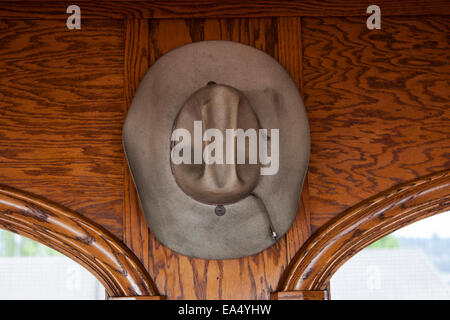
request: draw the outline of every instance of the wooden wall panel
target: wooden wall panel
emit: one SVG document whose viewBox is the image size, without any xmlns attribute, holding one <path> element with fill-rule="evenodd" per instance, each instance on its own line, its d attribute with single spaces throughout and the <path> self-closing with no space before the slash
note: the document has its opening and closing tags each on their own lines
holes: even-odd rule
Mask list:
<svg viewBox="0 0 450 320">
<path fill-rule="evenodd" d="M 120 237 L 122 233 L 123 181 L 123 156 L 121 144 L 121 129 L 123 122 L 123 20 L 84 20 L 81 30 L 68 30 L 64 20 L 1 20 L 0 28 L 0 182 L 21 189 L 40 195 L 75 210 L 101 224 Z"/>
<path fill-rule="evenodd" d="M 396 184 L 433 172 L 450 168 L 450 46 L 449 41 L 450 17 L 382 18 L 382 29 L 370 31 L 366 27 L 365 17 L 357 18 L 303 18 L 304 84 L 305 100 L 310 120 L 312 139 L 312 152 L 309 173 L 311 216 L 315 229 L 347 208 Z"/>
<path fill-rule="evenodd" d="M 165 2 L 139 3 L 117 3 L 108 11 L 108 3 L 98 4 L 82 2 L 82 30 L 67 30 L 64 20 L 67 16 L 64 3 L 23 2 L 15 6 L 0 2 L 0 17 L 11 17 L 0 22 L 0 183 L 35 193 L 75 210 L 99 223 L 123 239 L 149 270 L 161 294 L 173 298 L 268 299 L 288 263 L 313 230 L 347 208 L 398 183 L 450 167 L 450 93 L 449 40 L 450 18 L 441 16 L 388 18 L 388 14 L 448 13 L 448 1 L 434 1 L 426 7 L 386 1 L 382 3 L 382 29 L 370 31 L 366 29 L 365 1 L 353 6 L 344 1 L 336 1 L 332 4 L 314 1 L 300 2 L 277 2 L 275 11 L 269 1 L 244 6 L 236 2 L 224 4 L 213 1 L 203 2 L 201 11 L 193 0 L 169 5 Z M 163 246 L 151 235 L 143 218 L 122 150 L 121 131 L 125 114 L 140 80 L 150 65 L 169 50 L 194 41 L 216 39 L 238 41 L 266 51 L 286 67 L 304 95 L 311 126 L 312 150 L 308 181 L 301 198 L 297 218 L 288 234 L 275 246 L 257 255 L 239 260 L 209 261 L 184 257 Z M 157 20 L 133 19 L 150 17 L 169 18 L 178 17 L 199 19 L 167 19 Z M 55 18 L 59 20 L 32 20 L 37 17 Z M 361 16 L 349 18 L 332 18 L 333 13 L 339 16 Z M 233 18 L 213 18 L 222 15 Z M 285 14 L 292 17 L 272 17 Z"/>
<path fill-rule="evenodd" d="M 286 237 L 280 240 L 278 244 L 259 254 L 248 258 L 216 261 L 189 258 L 178 254 L 161 245 L 152 234 L 142 228 L 143 220 L 136 219 L 125 226 L 125 239 L 128 233 L 135 233 L 135 243 L 142 243 L 149 237 L 149 249 L 147 257 L 144 250 L 137 249 L 145 255 L 140 257 L 148 267 L 160 293 L 171 299 L 253 299 L 268 299 L 271 292 L 275 290 L 281 275 L 291 258 L 310 233 L 310 224 L 307 197 L 301 202 L 297 219 Z M 239 19 L 151 20 L 149 28 L 149 54 L 150 64 L 170 50 L 191 42 L 206 40 L 230 40 L 248 44 L 265 51 L 279 60 L 288 70 L 301 88 L 301 27 L 299 18 L 286 18 L 274 19 L 266 18 L 264 19 Z M 137 202 L 133 201 L 125 208 L 131 212 L 124 215 L 134 216 L 134 212 L 140 212 Z M 138 236 L 136 230 L 141 230 Z M 278 42 L 281 37 L 283 43 Z"/>
</svg>

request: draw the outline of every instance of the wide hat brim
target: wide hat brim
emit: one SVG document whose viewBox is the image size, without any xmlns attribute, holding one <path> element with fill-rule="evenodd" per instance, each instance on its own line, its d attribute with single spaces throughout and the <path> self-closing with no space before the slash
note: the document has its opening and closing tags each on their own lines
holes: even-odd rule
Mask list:
<svg viewBox="0 0 450 320">
<path fill-rule="evenodd" d="M 307 169 L 310 150 L 309 126 L 304 106 L 297 87 L 283 67 L 269 55 L 252 47 L 228 41 L 204 41 L 183 46 L 164 55 L 153 64 L 141 82 L 129 110 L 123 130 L 123 140 L 125 152 L 145 217 L 150 229 L 159 241 L 173 250 L 187 256 L 209 259 L 227 259 L 253 255 L 274 244 L 267 212 L 279 238 L 287 232 L 295 218 L 302 186 Z M 175 118 L 186 100 L 198 89 L 210 81 L 228 85 L 238 89 L 246 95 L 259 119 L 262 128 L 279 130 L 279 170 L 276 175 L 261 175 L 254 190 L 256 196 L 249 196 L 235 203 L 226 205 L 226 213 L 221 216 L 215 215 L 215 206 L 201 203 L 193 199 L 183 192 L 177 184 L 171 170 L 170 157 L 170 140 Z"/>
</svg>

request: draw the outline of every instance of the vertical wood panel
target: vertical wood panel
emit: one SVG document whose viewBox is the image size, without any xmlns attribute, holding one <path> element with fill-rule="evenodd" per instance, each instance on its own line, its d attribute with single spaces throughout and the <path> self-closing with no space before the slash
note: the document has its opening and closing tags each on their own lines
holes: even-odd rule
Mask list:
<svg viewBox="0 0 450 320">
<path fill-rule="evenodd" d="M 124 71 L 124 78 L 125 84 L 124 88 L 125 108 L 125 114 L 129 107 L 140 80 L 144 77 L 149 65 L 149 22 L 145 19 L 125 20 L 125 38 Z M 124 199 L 123 218 L 124 242 L 139 258 L 145 267 L 148 269 L 149 236 L 148 228 L 144 217 L 141 211 L 138 196 L 134 186 L 132 177 L 125 159 L 124 162 Z"/>
<path fill-rule="evenodd" d="M 278 20 L 278 39 L 277 44 L 278 50 L 277 55 L 277 59 L 286 69 L 290 74 L 292 78 L 299 88 L 303 96 L 303 71 L 302 62 L 303 58 L 302 49 L 302 36 L 301 17 L 280 17 Z"/>
<path fill-rule="evenodd" d="M 40 195 L 74 210 L 94 220 L 120 237 L 122 233 L 123 181 L 123 156 L 121 144 L 121 129 L 123 122 L 123 22 L 119 20 L 83 20 L 82 30 L 68 30 L 64 20 L 1 20 L 0 28 L 0 182 L 21 189 Z"/>
<path fill-rule="evenodd" d="M 303 96 L 303 73 L 302 62 L 303 58 L 302 53 L 302 40 L 301 17 L 294 17 L 288 18 L 282 17 L 277 19 L 278 25 L 277 24 L 278 34 L 276 58 L 285 68 L 290 74 L 293 80 L 294 80 Z M 299 206 L 296 218 L 293 225 L 286 235 L 287 255 L 287 262 L 291 261 L 295 254 L 311 234 L 311 226 L 309 206 L 309 201 L 308 178 L 306 177 L 303 188 L 302 194 L 299 200 Z"/>
<path fill-rule="evenodd" d="M 312 130 L 312 151 L 309 174 L 312 221 L 315 229 L 347 208 L 396 184 L 430 173 L 450 168 L 450 45 L 448 39 L 450 24 L 450 17 L 428 17 L 400 18 L 383 18 L 381 30 L 367 30 L 364 18 L 303 18 L 305 99 Z"/>
<path fill-rule="evenodd" d="M 275 291 L 280 276 L 288 263 L 288 259 L 307 236 L 304 232 L 309 232 L 308 207 L 301 204 L 297 220 L 287 237 L 282 239 L 274 246 L 256 255 L 247 258 L 227 260 L 206 260 L 190 258 L 178 254 L 163 246 L 150 233 L 149 258 L 149 270 L 160 292 L 172 299 L 269 299 L 271 291 Z M 300 19 L 294 18 L 290 21 L 284 18 L 281 20 L 269 18 L 263 19 L 236 19 L 150 20 L 150 64 L 169 51 L 180 46 L 196 41 L 209 40 L 229 40 L 251 45 L 266 52 L 276 58 L 280 58 L 299 86 L 301 86 L 301 46 Z M 283 46 L 279 46 L 279 37 L 283 37 Z M 289 33 L 289 28 L 294 28 L 293 33 Z M 292 58 L 291 53 L 298 56 Z"/>
</svg>

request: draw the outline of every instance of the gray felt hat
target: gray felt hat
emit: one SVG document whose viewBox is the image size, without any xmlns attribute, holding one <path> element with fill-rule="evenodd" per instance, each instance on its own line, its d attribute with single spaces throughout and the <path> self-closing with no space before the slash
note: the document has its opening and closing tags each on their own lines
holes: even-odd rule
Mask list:
<svg viewBox="0 0 450 320">
<path fill-rule="evenodd" d="M 310 142 L 308 121 L 301 97 L 295 84 L 280 64 L 264 52 L 242 44 L 226 41 L 204 41 L 183 46 L 166 54 L 153 64 L 141 82 L 129 110 L 123 130 L 123 143 L 128 162 L 149 228 L 160 242 L 177 252 L 189 256 L 207 259 L 222 259 L 237 258 L 255 254 L 269 247 L 287 232 L 295 218 L 309 158 Z M 205 141 L 216 142 L 217 136 L 209 140 L 202 140 L 201 145 L 184 145 L 186 136 L 178 140 L 174 139 L 179 129 L 195 138 L 195 123 L 200 123 L 203 133 L 213 129 L 225 133 L 229 129 L 237 129 L 262 131 L 258 138 L 264 138 L 270 152 L 274 140 L 271 136 L 272 129 L 278 129 L 279 153 L 279 165 L 276 174 L 261 175 L 261 170 L 269 164 L 250 161 L 250 138 L 244 140 L 244 163 L 235 160 L 230 163 L 207 162 L 206 157 L 194 163 L 195 154 L 205 155 L 207 145 Z M 227 159 L 238 144 L 235 139 L 231 149 L 217 147 L 211 155 L 218 156 L 218 150 L 223 150 L 223 157 Z M 186 147 L 179 155 L 184 159 L 193 160 L 181 163 L 174 161 L 172 155 L 181 146 Z"/>
</svg>

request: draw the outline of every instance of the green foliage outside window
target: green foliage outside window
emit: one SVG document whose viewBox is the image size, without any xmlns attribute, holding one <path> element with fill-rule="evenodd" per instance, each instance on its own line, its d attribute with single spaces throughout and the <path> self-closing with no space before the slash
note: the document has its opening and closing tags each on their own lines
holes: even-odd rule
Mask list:
<svg viewBox="0 0 450 320">
<path fill-rule="evenodd" d="M 400 243 L 399 242 L 394 236 L 389 235 L 387 236 L 382 238 L 368 246 L 368 248 L 398 248 L 400 247 Z"/>
<path fill-rule="evenodd" d="M 43 245 L 35 241 L 4 230 L 0 230 L 0 257 L 9 257 L 32 256 L 57 256 L 61 254 L 58 252 Z"/>
</svg>

